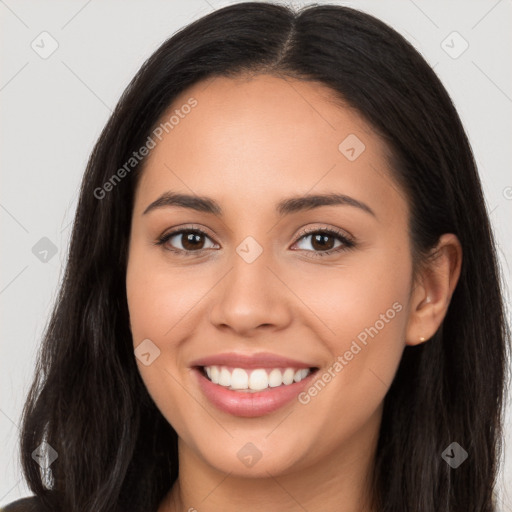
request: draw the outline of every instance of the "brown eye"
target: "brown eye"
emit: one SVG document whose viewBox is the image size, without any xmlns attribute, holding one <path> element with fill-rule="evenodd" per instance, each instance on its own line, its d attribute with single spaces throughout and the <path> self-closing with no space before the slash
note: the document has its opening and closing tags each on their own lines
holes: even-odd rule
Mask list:
<svg viewBox="0 0 512 512">
<path fill-rule="evenodd" d="M 303 244 L 303 246 L 298 248 L 312 253 L 312 256 L 323 256 L 339 252 L 354 247 L 355 243 L 344 235 L 336 231 L 329 229 L 317 229 L 315 230 L 310 230 L 302 234 L 296 243 L 297 244 Z M 312 249 L 308 249 L 309 245 Z"/>
<path fill-rule="evenodd" d="M 177 231 L 171 232 L 165 235 L 158 240 L 157 245 L 163 245 L 168 249 L 175 252 L 187 254 L 188 253 L 201 252 L 201 251 L 215 246 L 208 235 L 202 231 L 197 229 L 182 229 Z"/>
<path fill-rule="evenodd" d="M 204 235 L 193 232 L 183 232 L 171 238 L 176 238 L 180 239 L 183 249 L 188 250 L 195 250 L 202 249 L 204 245 Z"/>
<path fill-rule="evenodd" d="M 312 235 L 312 247 L 319 250 L 328 250 L 334 248 L 335 239 L 332 235 L 319 234 Z"/>
</svg>

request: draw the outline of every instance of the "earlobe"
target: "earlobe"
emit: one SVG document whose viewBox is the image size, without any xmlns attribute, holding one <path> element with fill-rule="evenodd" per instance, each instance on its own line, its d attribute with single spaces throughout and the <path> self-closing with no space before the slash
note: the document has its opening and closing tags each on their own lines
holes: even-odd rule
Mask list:
<svg viewBox="0 0 512 512">
<path fill-rule="evenodd" d="M 447 312 L 453 292 L 459 279 L 462 260 L 462 249 L 458 238 L 453 234 L 443 234 L 440 238 L 418 278 L 419 286 L 416 286 L 411 296 L 410 313 L 405 339 L 407 345 L 417 345 L 431 338 L 439 328 Z"/>
</svg>

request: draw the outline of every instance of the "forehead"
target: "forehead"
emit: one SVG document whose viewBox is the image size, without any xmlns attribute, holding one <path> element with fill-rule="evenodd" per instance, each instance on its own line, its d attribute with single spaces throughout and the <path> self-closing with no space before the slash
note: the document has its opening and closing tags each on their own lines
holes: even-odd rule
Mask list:
<svg viewBox="0 0 512 512">
<path fill-rule="evenodd" d="M 383 203 L 385 189 L 392 196 L 400 195 L 400 190 L 390 177 L 387 162 L 387 148 L 383 142 L 353 109 L 342 106 L 332 90 L 321 84 L 265 75 L 232 78 L 216 77 L 195 84 L 180 94 L 161 118 L 159 137 L 152 136 L 156 144 L 147 158 L 136 196 L 149 200 L 167 190 L 209 195 L 232 204 L 237 201 L 246 206 L 263 207 L 262 201 L 276 202 L 284 196 L 318 192 L 334 192 L 349 193 L 376 204 Z M 388 197 L 396 202 L 399 197 Z"/>
</svg>

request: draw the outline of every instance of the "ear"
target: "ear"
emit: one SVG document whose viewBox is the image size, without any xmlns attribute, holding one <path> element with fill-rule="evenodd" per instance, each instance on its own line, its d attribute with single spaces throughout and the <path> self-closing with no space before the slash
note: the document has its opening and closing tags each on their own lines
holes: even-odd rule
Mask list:
<svg viewBox="0 0 512 512">
<path fill-rule="evenodd" d="M 462 261 L 462 247 L 456 235 L 449 233 L 441 236 L 436 247 L 432 250 L 429 258 L 417 278 L 411 295 L 410 310 L 405 339 L 406 345 L 417 345 L 429 339 L 436 333 L 446 314 L 455 288 L 459 278 Z"/>
</svg>

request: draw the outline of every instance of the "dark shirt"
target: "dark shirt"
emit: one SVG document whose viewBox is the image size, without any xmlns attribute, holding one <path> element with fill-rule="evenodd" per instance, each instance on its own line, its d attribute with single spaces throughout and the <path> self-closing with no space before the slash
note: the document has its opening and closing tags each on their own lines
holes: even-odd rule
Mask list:
<svg viewBox="0 0 512 512">
<path fill-rule="evenodd" d="M 0 512 L 49 512 L 45 507 L 44 509 L 39 497 L 33 496 L 19 499 L 9 504 L 2 508 L 0 508 Z"/>
</svg>

